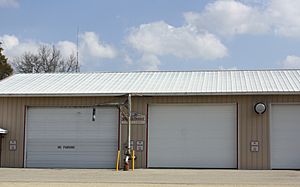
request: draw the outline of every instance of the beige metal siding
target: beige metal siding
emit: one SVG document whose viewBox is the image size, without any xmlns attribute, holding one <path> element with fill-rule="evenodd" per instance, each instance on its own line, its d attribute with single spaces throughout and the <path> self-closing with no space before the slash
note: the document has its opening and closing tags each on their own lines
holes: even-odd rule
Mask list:
<svg viewBox="0 0 300 187">
<path fill-rule="evenodd" d="M 279 96 L 185 96 L 143 97 L 133 97 L 133 111 L 147 115 L 147 105 L 154 103 L 238 103 L 238 129 L 239 133 L 238 138 L 238 160 L 240 169 L 270 169 L 269 126 L 269 107 L 263 115 L 257 115 L 253 109 L 254 104 L 261 101 L 266 103 L 268 106 L 272 103 L 287 103 L 300 102 L 300 96 L 293 95 L 285 96 L 277 95 Z M 0 127 L 4 128 L 9 130 L 9 134 L 2 140 L 2 148 L 1 163 L 2 167 L 23 167 L 23 147 L 25 106 L 82 106 L 93 105 L 102 103 L 123 101 L 125 97 L 60 97 L 18 98 L 10 97 L 8 98 L 0 98 Z M 146 136 L 147 132 L 146 125 L 133 125 L 132 130 L 132 140 L 146 140 Z M 146 167 L 146 146 L 143 152 L 136 152 L 137 156 L 137 167 Z M 260 144 L 260 148 L 259 152 L 250 152 L 250 140 L 258 140 Z M 9 140 L 17 139 L 17 151 L 9 151 Z M 126 143 L 127 130 L 127 125 L 122 125 L 122 146 Z"/>
<path fill-rule="evenodd" d="M 0 126 L 8 130 L 9 132 L 3 139 L 2 143 L 3 149 L 1 157 L 1 161 L 2 167 L 23 167 L 23 148 L 24 134 L 25 110 L 26 106 L 91 106 L 97 104 L 105 103 L 110 102 L 117 102 L 123 98 L 101 97 L 83 97 L 49 98 L 11 98 L 0 98 Z M 17 151 L 9 151 L 9 140 L 17 140 Z"/>
</svg>

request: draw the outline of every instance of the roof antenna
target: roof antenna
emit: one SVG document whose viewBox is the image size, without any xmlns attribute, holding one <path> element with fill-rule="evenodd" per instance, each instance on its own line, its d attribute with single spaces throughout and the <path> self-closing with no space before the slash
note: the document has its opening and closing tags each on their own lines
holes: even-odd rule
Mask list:
<svg viewBox="0 0 300 187">
<path fill-rule="evenodd" d="M 77 52 L 76 53 L 76 72 L 77 72 L 81 71 L 79 69 L 79 46 L 78 48 L 79 44 L 79 38 L 78 40 L 79 34 L 79 26 L 77 26 L 77 37 L 76 48 Z"/>
</svg>

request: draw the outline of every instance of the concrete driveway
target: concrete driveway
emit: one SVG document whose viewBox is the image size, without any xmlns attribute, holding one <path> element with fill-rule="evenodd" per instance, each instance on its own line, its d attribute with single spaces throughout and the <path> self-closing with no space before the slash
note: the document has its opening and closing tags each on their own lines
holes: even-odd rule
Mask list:
<svg viewBox="0 0 300 187">
<path fill-rule="evenodd" d="M 121 171 L 117 172 L 112 170 L 98 169 L 22 169 L 0 168 L 0 186 L 3 187 L 25 187 L 38 186 L 42 187 L 51 186 L 75 187 L 79 186 L 88 187 L 96 186 L 121 187 L 135 187 L 140 186 L 144 187 L 153 186 L 203 186 L 220 186 L 224 187 L 231 186 L 237 187 L 242 186 L 250 187 L 261 186 L 300 186 L 300 171 L 283 170 L 273 171 L 236 170 L 209 170 L 177 169 L 138 169 L 133 172 L 131 171 L 127 172 Z"/>
</svg>

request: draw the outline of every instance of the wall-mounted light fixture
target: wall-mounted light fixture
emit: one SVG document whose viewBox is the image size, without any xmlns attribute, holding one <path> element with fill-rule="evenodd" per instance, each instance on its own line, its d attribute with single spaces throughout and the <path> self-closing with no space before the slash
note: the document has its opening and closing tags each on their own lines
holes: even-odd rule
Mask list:
<svg viewBox="0 0 300 187">
<path fill-rule="evenodd" d="M 263 114 L 266 110 L 266 105 L 264 103 L 260 102 L 259 102 L 254 105 L 254 109 L 257 114 Z"/>
<path fill-rule="evenodd" d="M 8 130 L 0 128 L 0 136 L 3 135 L 7 134 L 8 132 Z"/>
<path fill-rule="evenodd" d="M 96 108 L 93 108 L 92 115 L 92 121 L 95 121 L 96 117 Z"/>
</svg>

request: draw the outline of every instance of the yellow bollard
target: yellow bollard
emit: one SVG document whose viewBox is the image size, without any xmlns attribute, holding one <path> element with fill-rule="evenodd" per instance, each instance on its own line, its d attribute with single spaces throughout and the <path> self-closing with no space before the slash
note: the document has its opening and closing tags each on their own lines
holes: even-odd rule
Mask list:
<svg viewBox="0 0 300 187">
<path fill-rule="evenodd" d="M 119 171 L 119 167 L 120 155 L 120 150 L 118 150 L 117 156 L 116 167 L 116 171 Z"/>
<path fill-rule="evenodd" d="M 132 171 L 134 171 L 135 163 L 134 164 L 135 160 L 134 161 L 135 157 L 135 153 L 133 149 L 132 152 L 132 160 L 131 158 L 132 162 Z"/>
</svg>

